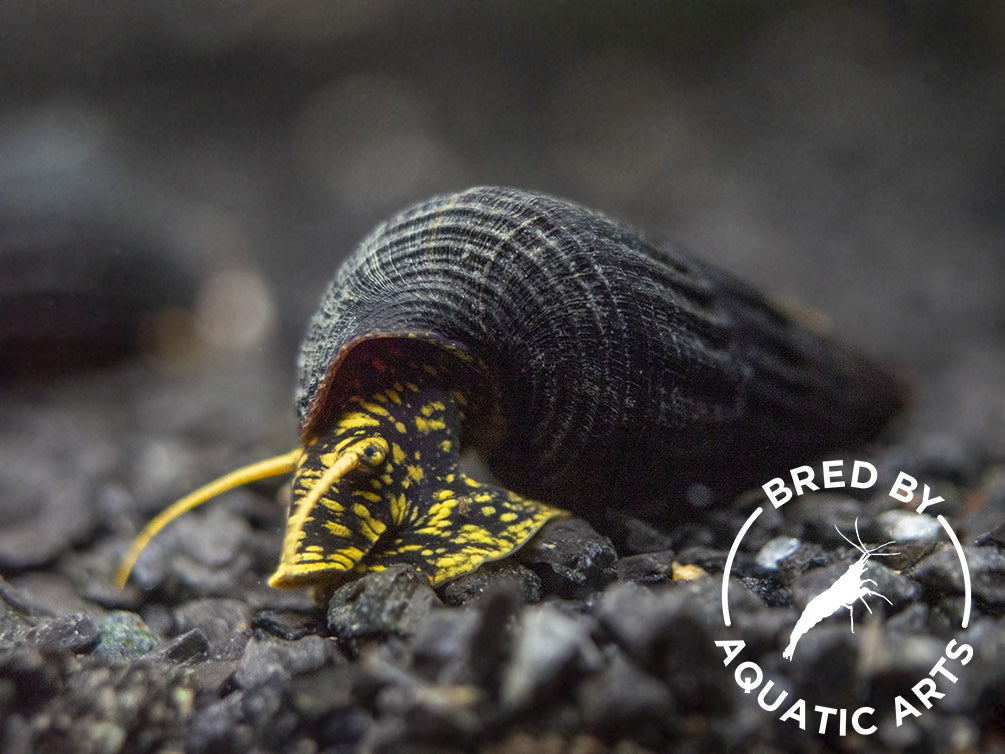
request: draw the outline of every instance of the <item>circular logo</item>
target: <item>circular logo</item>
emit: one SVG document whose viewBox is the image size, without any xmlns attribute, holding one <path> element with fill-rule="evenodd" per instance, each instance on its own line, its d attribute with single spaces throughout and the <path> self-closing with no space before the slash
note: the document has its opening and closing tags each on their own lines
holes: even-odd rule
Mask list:
<svg viewBox="0 0 1005 754">
<path fill-rule="evenodd" d="M 743 693 L 754 697 L 764 712 L 778 716 L 778 721 L 821 734 L 845 735 L 850 731 L 865 736 L 876 733 L 880 716 L 874 707 L 841 708 L 818 704 L 803 698 L 790 698 L 789 692 L 781 690 L 756 661 L 743 658 L 747 643 L 742 639 L 719 639 L 714 642 L 724 654 L 724 664 Z M 816 591 L 801 610 L 790 631 L 780 658 L 786 663 L 800 662 L 800 641 L 826 619 L 847 611 L 851 634 L 855 631 L 855 610 L 873 612 L 869 602 L 892 601 L 880 591 L 868 568 L 874 559 L 898 555 L 896 539 L 867 545 L 862 539 L 856 517 L 853 536 L 836 531 L 858 555 L 839 575 Z M 729 578 L 745 536 L 769 504 L 776 510 L 810 492 L 840 488 L 868 489 L 875 486 L 879 475 L 874 465 L 857 459 L 849 465 L 843 460 L 822 461 L 819 470 L 811 466 L 794 467 L 785 478 L 780 476 L 762 485 L 767 501 L 752 512 L 734 538 L 723 571 L 721 594 L 723 625 L 732 627 L 729 603 L 729 589 L 743 588 Z M 911 687 L 910 693 L 899 694 L 890 700 L 895 727 L 933 707 L 958 680 L 959 667 L 967 665 L 975 654 L 971 645 L 951 639 L 932 668 Z M 901 471 L 887 494 L 899 507 L 916 504 L 914 511 L 934 518 L 958 555 L 964 592 L 961 631 L 969 626 L 971 606 L 971 580 L 965 554 L 956 533 L 936 506 L 945 501 L 923 483 Z"/>
</svg>

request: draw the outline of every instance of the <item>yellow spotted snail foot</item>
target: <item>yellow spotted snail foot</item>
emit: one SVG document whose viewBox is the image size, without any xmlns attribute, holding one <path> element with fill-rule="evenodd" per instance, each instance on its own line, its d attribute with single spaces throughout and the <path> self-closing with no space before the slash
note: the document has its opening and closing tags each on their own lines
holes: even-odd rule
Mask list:
<svg viewBox="0 0 1005 754">
<path fill-rule="evenodd" d="M 481 187 L 417 204 L 377 227 L 338 270 L 310 324 L 299 354 L 297 400 L 303 444 L 287 454 L 237 470 L 175 503 L 148 524 L 124 559 L 117 578 L 123 585 L 142 549 L 167 522 L 223 491 L 264 477 L 293 473 L 292 502 L 279 566 L 268 582 L 274 587 L 328 587 L 360 574 L 400 563 L 411 564 L 436 586 L 518 551 L 548 520 L 573 514 L 604 530 L 614 517 L 630 515 L 669 530 L 709 503 L 720 504 L 773 475 L 831 449 L 872 439 L 905 402 L 900 380 L 854 351 L 782 314 L 749 286 L 671 246 L 656 243 L 592 210 L 549 196 L 506 188 Z M 477 450 L 504 487 L 468 478 L 458 467 L 459 453 L 468 447 Z"/>
</svg>

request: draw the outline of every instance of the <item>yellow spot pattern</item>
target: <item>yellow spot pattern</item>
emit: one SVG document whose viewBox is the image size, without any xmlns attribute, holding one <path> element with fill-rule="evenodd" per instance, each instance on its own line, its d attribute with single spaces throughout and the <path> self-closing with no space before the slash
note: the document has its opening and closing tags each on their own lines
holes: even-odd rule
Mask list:
<svg viewBox="0 0 1005 754">
<path fill-rule="evenodd" d="M 520 547 L 550 519 L 568 515 L 565 511 L 465 477 L 457 468 L 462 411 L 468 400 L 459 390 L 425 386 L 400 378 L 385 382 L 368 396 L 351 398 L 330 432 L 308 445 L 298 463 L 293 489 L 294 496 L 280 565 L 270 582 L 276 586 L 297 586 L 343 580 L 351 574 L 382 570 L 391 564 L 411 564 L 435 586 L 473 571 L 484 563 L 506 557 Z M 362 462 L 339 477 L 326 473 L 353 452 L 361 458 L 375 442 L 386 450 L 386 461 L 370 466 Z M 411 364 L 410 376 L 423 375 L 423 364 Z M 330 489 L 313 490 L 323 478 Z M 382 363 L 374 372 L 388 371 L 390 365 Z"/>
<path fill-rule="evenodd" d="M 437 430 L 443 430 L 446 426 L 444 420 L 434 419 L 427 419 L 417 415 L 414 420 L 417 429 L 425 435 Z"/>
</svg>

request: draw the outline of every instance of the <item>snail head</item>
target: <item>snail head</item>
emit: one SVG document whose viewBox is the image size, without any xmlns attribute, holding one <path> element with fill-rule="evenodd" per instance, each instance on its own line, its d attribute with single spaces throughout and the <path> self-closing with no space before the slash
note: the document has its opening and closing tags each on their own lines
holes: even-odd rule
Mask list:
<svg viewBox="0 0 1005 754">
<path fill-rule="evenodd" d="M 268 583 L 278 587 L 294 587 L 341 580 L 350 572 L 380 570 L 392 564 L 410 563 L 436 585 L 474 570 L 482 563 L 512 554 L 550 518 L 565 512 L 469 478 L 459 468 L 463 396 L 436 385 L 422 387 L 404 379 L 365 398 L 352 397 L 333 428 L 310 444 L 299 459 L 293 485 L 293 499 L 280 565 Z"/>
<path fill-rule="evenodd" d="M 330 587 L 367 571 L 382 570 L 391 564 L 410 563 L 435 586 L 470 572 L 486 562 L 505 557 L 523 545 L 548 519 L 569 514 L 562 510 L 471 479 L 458 468 L 464 399 L 458 392 L 402 380 L 346 401 L 343 411 L 327 431 L 309 441 L 302 449 L 240 469 L 181 499 L 153 520 L 135 541 L 118 574 L 119 584 L 124 584 L 140 552 L 161 528 L 179 515 L 233 487 L 270 476 L 293 472 L 292 499 L 279 566 L 268 582 L 276 588 Z"/>
</svg>

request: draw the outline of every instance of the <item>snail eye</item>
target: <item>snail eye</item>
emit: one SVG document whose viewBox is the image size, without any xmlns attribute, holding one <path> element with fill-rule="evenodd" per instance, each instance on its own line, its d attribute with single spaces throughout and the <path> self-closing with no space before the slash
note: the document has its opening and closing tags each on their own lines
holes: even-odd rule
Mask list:
<svg viewBox="0 0 1005 754">
<path fill-rule="evenodd" d="M 376 468 L 384 464 L 387 454 L 387 450 L 383 443 L 375 441 L 364 443 L 357 451 L 363 468 Z"/>
</svg>

